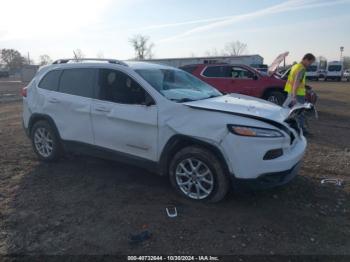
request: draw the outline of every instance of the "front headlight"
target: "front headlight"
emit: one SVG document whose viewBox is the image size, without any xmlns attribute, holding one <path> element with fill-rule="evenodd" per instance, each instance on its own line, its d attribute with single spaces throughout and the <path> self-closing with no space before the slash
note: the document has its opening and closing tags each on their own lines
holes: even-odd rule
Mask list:
<svg viewBox="0 0 350 262">
<path fill-rule="evenodd" d="M 283 137 L 283 135 L 280 131 L 273 129 L 264 128 L 247 126 L 233 125 L 227 125 L 229 131 L 237 135 L 243 136 L 256 137 L 263 137 L 272 138 L 279 137 Z"/>
</svg>

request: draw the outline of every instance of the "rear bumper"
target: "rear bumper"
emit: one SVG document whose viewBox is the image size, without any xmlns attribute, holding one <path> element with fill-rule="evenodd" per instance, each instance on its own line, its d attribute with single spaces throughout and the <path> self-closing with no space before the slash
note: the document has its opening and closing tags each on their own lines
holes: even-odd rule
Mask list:
<svg viewBox="0 0 350 262">
<path fill-rule="evenodd" d="M 231 175 L 232 180 L 232 184 L 235 189 L 254 189 L 252 190 L 261 189 L 266 189 L 284 185 L 288 183 L 295 178 L 299 171 L 302 162 L 298 162 L 296 165 L 291 168 L 291 169 L 279 172 L 261 174 L 257 178 L 253 179 L 239 179 L 234 177 L 234 175 Z"/>
</svg>

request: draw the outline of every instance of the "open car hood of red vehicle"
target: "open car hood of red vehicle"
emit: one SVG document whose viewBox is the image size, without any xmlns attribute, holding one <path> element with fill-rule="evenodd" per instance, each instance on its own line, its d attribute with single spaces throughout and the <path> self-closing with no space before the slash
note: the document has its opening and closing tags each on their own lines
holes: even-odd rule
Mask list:
<svg viewBox="0 0 350 262">
<path fill-rule="evenodd" d="M 278 67 L 285 58 L 286 57 L 289 55 L 289 52 L 285 52 L 283 53 L 278 55 L 277 57 L 272 63 L 269 67 L 268 70 L 268 75 L 271 76 L 275 73 Z"/>
</svg>

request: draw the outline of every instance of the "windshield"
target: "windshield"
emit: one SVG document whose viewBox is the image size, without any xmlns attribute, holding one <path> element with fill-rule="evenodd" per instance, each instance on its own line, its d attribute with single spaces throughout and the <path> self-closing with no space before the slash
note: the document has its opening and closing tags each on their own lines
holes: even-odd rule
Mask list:
<svg viewBox="0 0 350 262">
<path fill-rule="evenodd" d="M 317 70 L 317 66 L 316 65 L 312 65 L 310 66 L 305 70 L 308 72 L 316 72 Z"/>
<path fill-rule="evenodd" d="M 328 67 L 328 71 L 332 72 L 333 71 L 341 71 L 341 65 L 331 65 Z"/>
<path fill-rule="evenodd" d="M 178 102 L 182 102 L 199 100 L 222 95 L 221 93 L 211 86 L 203 82 L 190 74 L 180 70 L 172 69 L 140 69 L 135 71 L 143 78 L 154 88 L 164 96 L 168 99 Z"/>
</svg>

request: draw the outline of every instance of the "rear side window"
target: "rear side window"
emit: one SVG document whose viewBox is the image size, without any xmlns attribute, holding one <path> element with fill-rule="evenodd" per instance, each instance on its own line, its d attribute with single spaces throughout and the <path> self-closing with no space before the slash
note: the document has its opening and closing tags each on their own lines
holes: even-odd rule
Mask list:
<svg viewBox="0 0 350 262">
<path fill-rule="evenodd" d="M 203 73 L 203 75 L 207 77 L 220 78 L 224 78 L 231 77 L 231 76 L 227 67 L 223 66 L 209 66 L 211 67 L 207 67 Z"/>
<path fill-rule="evenodd" d="M 39 84 L 39 87 L 48 90 L 57 91 L 58 89 L 59 83 L 59 79 L 62 72 L 61 70 L 53 70 L 55 71 L 51 71 L 45 75 Z"/>
<path fill-rule="evenodd" d="M 95 75 L 96 69 L 88 68 L 81 68 L 77 69 L 69 69 L 63 70 L 60 81 L 59 87 L 59 91 L 63 93 L 80 96 L 92 98 L 94 93 L 95 79 Z"/>
</svg>

